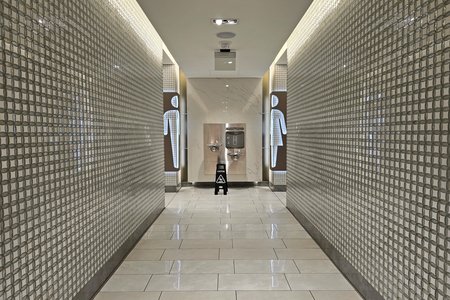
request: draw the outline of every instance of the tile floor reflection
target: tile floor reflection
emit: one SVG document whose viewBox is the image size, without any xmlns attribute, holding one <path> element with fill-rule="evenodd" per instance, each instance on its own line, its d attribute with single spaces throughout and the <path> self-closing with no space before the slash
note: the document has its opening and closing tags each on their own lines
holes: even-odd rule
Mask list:
<svg viewBox="0 0 450 300">
<path fill-rule="evenodd" d="M 265 299 L 294 300 L 334 300 L 338 299 L 355 300 L 362 299 L 285 207 L 286 195 L 280 191 L 275 193 L 266 187 L 242 188 L 231 188 L 227 196 L 213 194 L 213 189 L 183 188 L 176 194 L 166 194 L 166 208 L 94 299 L 97 300 L 224 300 Z"/>
</svg>

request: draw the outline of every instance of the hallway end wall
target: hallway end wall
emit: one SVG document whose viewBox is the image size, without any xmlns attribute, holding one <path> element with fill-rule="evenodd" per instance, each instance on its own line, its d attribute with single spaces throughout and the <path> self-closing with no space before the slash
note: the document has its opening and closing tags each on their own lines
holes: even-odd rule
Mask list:
<svg viewBox="0 0 450 300">
<path fill-rule="evenodd" d="M 450 288 L 449 146 L 450 30 L 448 22 L 450 7 L 449 1 L 435 0 L 426 1 L 368 0 L 315 0 L 288 41 L 288 142 L 287 205 L 352 282 L 367 299 L 448 299 Z"/>
<path fill-rule="evenodd" d="M 0 268 L 0 299 L 8 300 L 25 299 L 90 299 L 96 291 L 164 207 L 164 194 L 162 120 L 162 41 L 136 2 L 126 0 L 71 1 L 26 1 L 6 0 L 0 2 L 0 149 L 1 153 Z"/>
<path fill-rule="evenodd" d="M 204 124 L 211 123 L 246 123 L 245 139 L 246 163 L 245 174 L 228 174 L 228 181 L 249 182 L 257 182 L 262 181 L 262 78 L 217 78 L 213 79 L 193 78 L 187 78 L 187 87 L 188 151 L 189 166 L 188 171 L 188 181 L 193 182 L 215 182 L 214 174 L 204 174 Z"/>
</svg>

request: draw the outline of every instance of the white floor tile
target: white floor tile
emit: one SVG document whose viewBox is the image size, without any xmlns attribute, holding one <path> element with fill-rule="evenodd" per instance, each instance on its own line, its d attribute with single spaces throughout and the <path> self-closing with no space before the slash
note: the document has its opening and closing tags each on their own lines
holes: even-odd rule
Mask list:
<svg viewBox="0 0 450 300">
<path fill-rule="evenodd" d="M 128 275 L 141 275 L 162 274 L 169 274 L 172 267 L 173 261 L 124 261 L 116 271 L 115 274 Z"/>
<path fill-rule="evenodd" d="M 162 292 L 160 300 L 235 300 L 235 292 L 233 291 L 195 291 L 190 292 Z"/>
<path fill-rule="evenodd" d="M 283 239 L 283 241 L 287 248 L 307 249 L 318 249 L 319 247 L 317 243 L 312 239 Z"/>
<path fill-rule="evenodd" d="M 343 275 L 339 274 L 286 274 L 290 286 L 292 290 L 353 290 L 353 288 Z"/>
<path fill-rule="evenodd" d="M 275 249 L 275 251 L 279 259 L 329 259 L 321 249 Z"/>
<path fill-rule="evenodd" d="M 160 260 L 162 255 L 164 251 L 163 249 L 151 250 L 147 250 L 135 249 L 130 252 L 130 253 L 126 258 L 126 260 L 135 261 L 145 261 L 156 260 Z"/>
<path fill-rule="evenodd" d="M 363 300 L 363 298 L 355 291 L 314 291 L 310 292 L 313 294 L 315 300 Z"/>
<path fill-rule="evenodd" d="M 283 248 L 287 248 L 281 239 L 272 239 L 274 240 L 266 239 L 233 239 L 233 248 L 242 249 L 264 249 Z"/>
<path fill-rule="evenodd" d="M 330 260 L 326 259 L 327 260 L 295 260 L 295 262 L 301 273 L 340 273 L 338 269 L 335 266 Z"/>
<path fill-rule="evenodd" d="M 160 296 L 161 292 L 99 292 L 94 299 L 95 300 L 158 300 Z"/>
<path fill-rule="evenodd" d="M 211 249 L 228 248 L 232 248 L 232 240 L 209 240 L 205 239 L 195 240 L 185 239 L 182 243 L 180 248 L 183 249 Z"/>
<path fill-rule="evenodd" d="M 162 256 L 162 260 L 203 260 L 210 259 L 215 260 L 219 259 L 219 249 L 167 249 Z"/>
<path fill-rule="evenodd" d="M 289 286 L 284 275 L 274 274 L 219 274 L 219 290 L 289 290 Z"/>
<path fill-rule="evenodd" d="M 213 290 L 217 290 L 217 274 L 176 274 L 174 275 L 153 275 L 149 282 L 147 286 L 146 291 L 184 291 L 191 290 L 189 291 Z"/>
<path fill-rule="evenodd" d="M 293 260 L 235 260 L 235 268 L 236 274 L 241 273 L 247 274 L 276 273 L 299 273 L 299 271 L 295 264 Z"/>
<path fill-rule="evenodd" d="M 206 273 L 211 273 L 215 274 L 224 273 L 234 273 L 234 262 L 231 260 L 185 260 L 183 261 L 179 260 L 174 262 L 171 273 L 195 273 L 199 274 Z"/>
<path fill-rule="evenodd" d="M 116 292 L 139 291 L 144 291 L 145 288 L 150 279 L 151 275 L 113 275 L 103 287 L 101 291 L 104 292 L 110 292 L 114 291 Z"/>
<path fill-rule="evenodd" d="M 263 300 L 316 300 L 312 296 L 310 292 L 306 291 L 237 291 L 237 300 L 248 300 L 252 299 Z"/>
<path fill-rule="evenodd" d="M 273 249 L 220 249 L 220 259 L 241 259 L 248 260 L 253 259 L 260 260 L 277 259 L 277 258 Z"/>
</svg>

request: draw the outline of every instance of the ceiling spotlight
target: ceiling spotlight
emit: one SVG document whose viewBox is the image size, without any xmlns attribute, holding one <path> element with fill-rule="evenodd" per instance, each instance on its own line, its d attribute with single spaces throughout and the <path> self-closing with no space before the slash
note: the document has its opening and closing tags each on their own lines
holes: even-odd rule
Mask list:
<svg viewBox="0 0 450 300">
<path fill-rule="evenodd" d="M 226 25 L 234 25 L 238 23 L 238 19 L 223 19 L 220 18 L 216 19 L 212 19 L 212 23 L 219 26 L 223 24 Z"/>
<path fill-rule="evenodd" d="M 229 85 L 228 84 L 225 85 L 228 89 Z"/>
<path fill-rule="evenodd" d="M 232 64 L 233 62 L 232 61 L 228 61 L 228 64 Z"/>
</svg>

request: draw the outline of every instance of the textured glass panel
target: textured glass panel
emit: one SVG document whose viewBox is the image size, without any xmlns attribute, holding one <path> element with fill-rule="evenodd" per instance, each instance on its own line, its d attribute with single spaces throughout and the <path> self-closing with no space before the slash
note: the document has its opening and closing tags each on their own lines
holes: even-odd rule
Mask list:
<svg viewBox="0 0 450 300">
<path fill-rule="evenodd" d="M 368 281 L 386 299 L 450 299 L 450 242 L 449 155 L 450 2 L 443 0 L 315 0 L 288 42 L 288 155 L 287 198 L 288 206 L 299 210 Z"/>
<path fill-rule="evenodd" d="M 163 205 L 164 197 L 162 118 L 162 46 L 159 37 L 135 1 L 116 0 L 74 1 L 42 0 L 38 1 L 1 0 L 0 5 L 0 159 L 1 165 L 0 182 L 1 203 L 0 220 L 0 299 L 71 299 L 94 275 L 148 216 Z"/>
</svg>

